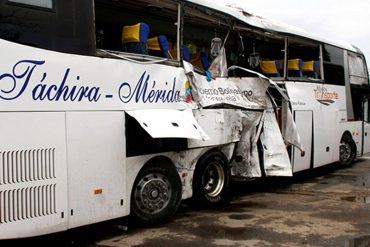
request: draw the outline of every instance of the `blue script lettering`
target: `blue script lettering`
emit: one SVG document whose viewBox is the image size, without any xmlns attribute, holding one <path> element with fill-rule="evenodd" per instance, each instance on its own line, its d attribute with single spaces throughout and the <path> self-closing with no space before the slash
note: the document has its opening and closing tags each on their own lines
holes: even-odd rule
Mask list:
<svg viewBox="0 0 370 247">
<path fill-rule="evenodd" d="M 43 65 L 46 61 L 22 60 L 13 65 L 12 73 L 5 73 L 0 76 L 0 99 L 7 100 L 13 100 L 19 97 L 24 93 L 28 86 L 35 85 L 32 91 L 32 97 L 34 100 L 63 101 L 82 101 L 84 98 L 91 102 L 97 102 L 101 95 L 99 87 L 78 86 L 74 85 L 67 85 L 69 78 L 70 68 L 67 68 L 60 83 L 44 82 L 46 79 L 48 74 L 46 72 L 42 73 L 42 79 L 37 79 L 36 73 L 34 74 L 36 67 Z M 77 75 L 77 81 L 81 78 Z M 34 82 L 36 81 L 40 82 L 37 84 Z"/>
<path fill-rule="evenodd" d="M 67 86 L 66 84 L 68 76 L 71 70 L 68 68 L 65 73 L 63 79 L 59 85 L 53 84 L 42 84 L 43 80 L 46 78 L 47 74 L 45 72 L 40 84 L 37 84 L 32 91 L 32 96 L 34 100 L 39 100 L 44 101 L 42 100 L 47 99 L 50 101 L 58 101 L 61 99 L 64 101 L 80 101 L 84 98 L 86 98 L 91 102 L 97 102 L 101 96 L 99 87 L 93 87 L 89 88 L 88 86 L 84 87 L 85 86 L 76 87 L 78 86 Z M 76 79 L 79 80 L 79 75 Z"/>
<path fill-rule="evenodd" d="M 156 103 L 160 102 L 167 103 L 179 102 L 180 96 L 180 90 L 175 90 L 176 84 L 176 76 L 173 80 L 172 87 L 169 89 L 156 89 L 156 81 L 154 80 L 150 84 L 150 75 L 144 71 L 136 85 L 136 87 L 132 90 L 130 83 L 126 82 L 122 83 L 119 89 L 119 96 L 120 100 L 124 103 L 128 103 L 133 100 L 137 103 L 141 102 L 145 103 L 149 102 L 150 103 Z M 168 84 L 166 81 L 166 87 Z"/>
<path fill-rule="evenodd" d="M 18 62 L 13 66 L 12 73 L 7 73 L 0 75 L 0 98 L 4 100 L 13 100 L 19 97 L 24 92 L 28 85 L 30 81 L 31 76 L 34 70 L 37 66 L 45 63 L 45 61 L 23 60 Z M 9 86 L 7 90 L 7 86 Z"/>
</svg>

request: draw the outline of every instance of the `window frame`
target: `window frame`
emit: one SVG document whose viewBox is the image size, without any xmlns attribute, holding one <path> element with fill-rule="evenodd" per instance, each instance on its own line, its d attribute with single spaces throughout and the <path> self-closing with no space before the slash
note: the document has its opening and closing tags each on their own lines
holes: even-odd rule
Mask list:
<svg viewBox="0 0 370 247">
<path fill-rule="evenodd" d="M 52 12 L 56 12 L 55 1 L 56 0 L 46 0 L 51 3 L 51 8 L 38 5 L 36 3 L 32 3 L 32 0 L 31 1 L 7 0 L 7 4 L 9 5 L 21 7 L 31 9 L 45 11 Z"/>
<path fill-rule="evenodd" d="M 285 53 L 286 55 L 284 67 L 284 78 L 288 81 L 313 82 L 316 83 L 324 83 L 325 79 L 324 80 L 323 60 L 322 45 L 320 42 L 302 37 L 290 36 L 286 36 L 286 40 Z M 317 47 L 319 52 L 318 57 L 320 73 L 320 78 L 313 78 L 305 76 L 298 77 L 290 76 L 288 74 L 288 60 L 293 58 L 290 58 L 290 45 L 291 43 L 296 44 L 302 43 L 304 45 L 309 44 L 313 46 L 311 47 Z"/>
<path fill-rule="evenodd" d="M 366 61 L 364 56 L 361 54 L 349 51 L 347 51 L 348 72 L 349 80 L 350 85 L 369 86 L 369 73 L 368 73 Z M 363 74 L 364 76 L 359 75 L 351 72 L 355 72 L 350 68 L 353 68 L 351 62 L 355 61 L 350 59 L 352 58 L 356 58 L 361 60 L 362 64 Z M 352 79 L 352 77 L 364 79 L 364 81 L 360 83 L 353 83 L 351 77 Z"/>
</svg>

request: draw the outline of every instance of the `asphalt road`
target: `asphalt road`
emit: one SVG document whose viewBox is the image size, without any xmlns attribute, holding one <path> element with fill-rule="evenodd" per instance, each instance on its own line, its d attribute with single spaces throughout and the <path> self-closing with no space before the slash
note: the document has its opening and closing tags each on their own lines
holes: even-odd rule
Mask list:
<svg viewBox="0 0 370 247">
<path fill-rule="evenodd" d="M 121 246 L 174 247 L 244 246 L 370 246 L 370 156 L 360 159 L 352 165 L 344 168 L 332 165 L 312 171 L 298 174 L 292 178 L 270 178 L 245 182 L 234 182 L 231 187 L 229 198 L 223 205 L 206 209 L 199 209 L 192 206 L 190 202 L 184 202 L 172 221 L 162 226 L 147 228 L 130 226 L 128 230 L 123 230 L 116 226 L 123 221 L 122 219 L 72 230 L 67 232 L 36 238 L 14 241 L 0 242 L 1 247 L 27 244 L 35 246 L 73 246 L 90 247 L 94 246 L 115 247 Z"/>
</svg>

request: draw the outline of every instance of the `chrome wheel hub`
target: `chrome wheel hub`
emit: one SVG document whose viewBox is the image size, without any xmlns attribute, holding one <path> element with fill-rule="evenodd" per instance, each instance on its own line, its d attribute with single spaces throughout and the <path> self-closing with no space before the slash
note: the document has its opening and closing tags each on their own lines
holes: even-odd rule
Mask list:
<svg viewBox="0 0 370 247">
<path fill-rule="evenodd" d="M 161 174 L 148 174 L 142 178 L 138 183 L 135 189 L 134 196 L 135 202 L 139 208 L 147 213 L 151 213 L 152 214 L 157 213 L 167 206 L 168 203 L 171 196 L 171 186 L 167 178 Z"/>
<path fill-rule="evenodd" d="M 225 174 L 223 169 L 221 165 L 217 162 L 212 162 L 206 168 L 202 178 L 202 182 L 203 184 L 204 190 L 208 196 L 213 197 L 215 197 L 219 195 L 222 191 L 224 186 L 225 180 Z"/>
</svg>

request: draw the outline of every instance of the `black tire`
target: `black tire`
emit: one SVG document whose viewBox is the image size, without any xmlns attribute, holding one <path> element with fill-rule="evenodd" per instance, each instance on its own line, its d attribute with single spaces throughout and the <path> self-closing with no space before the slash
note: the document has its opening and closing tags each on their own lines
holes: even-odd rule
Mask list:
<svg viewBox="0 0 370 247">
<path fill-rule="evenodd" d="M 345 134 L 342 138 L 340 144 L 340 155 L 339 164 L 343 166 L 347 166 L 351 164 L 354 160 L 356 158 L 357 148 L 355 143 L 351 136 L 349 134 Z"/>
<path fill-rule="evenodd" d="M 175 168 L 170 162 L 165 159 L 156 159 L 145 166 L 139 173 L 134 183 L 131 194 L 131 214 L 134 224 L 149 226 L 161 224 L 169 221 L 176 212 L 180 204 L 182 195 L 182 184 L 179 176 Z"/>
<path fill-rule="evenodd" d="M 221 152 L 217 151 L 210 151 L 203 156 L 198 162 L 196 168 L 194 172 L 193 183 L 193 199 L 194 203 L 198 206 L 203 206 L 208 205 L 217 204 L 224 200 L 228 185 L 229 179 L 229 174 L 228 163 L 227 159 Z"/>
</svg>

